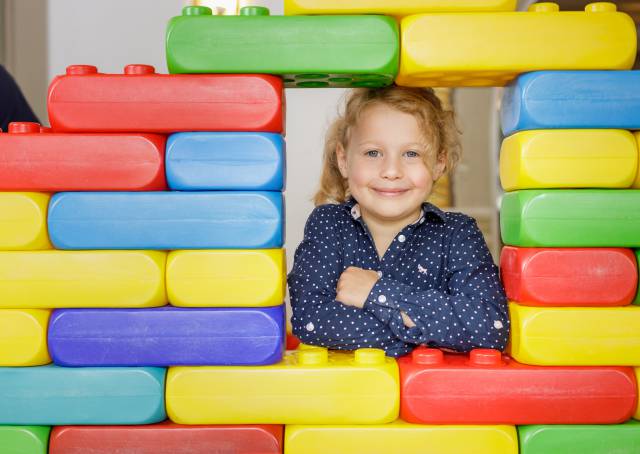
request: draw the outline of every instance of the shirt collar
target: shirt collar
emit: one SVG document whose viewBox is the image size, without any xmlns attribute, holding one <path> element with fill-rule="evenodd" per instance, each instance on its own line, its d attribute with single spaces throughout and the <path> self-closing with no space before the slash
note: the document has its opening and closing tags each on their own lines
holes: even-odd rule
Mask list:
<svg viewBox="0 0 640 454">
<path fill-rule="evenodd" d="M 419 225 L 425 222 L 423 221 L 430 217 L 434 218 L 442 222 L 446 222 L 446 213 L 431 203 L 425 202 L 422 205 L 422 214 L 415 222 L 409 225 Z M 350 214 L 354 220 L 359 220 L 361 216 L 359 205 L 357 201 L 353 197 L 349 197 L 342 205 Z"/>
</svg>

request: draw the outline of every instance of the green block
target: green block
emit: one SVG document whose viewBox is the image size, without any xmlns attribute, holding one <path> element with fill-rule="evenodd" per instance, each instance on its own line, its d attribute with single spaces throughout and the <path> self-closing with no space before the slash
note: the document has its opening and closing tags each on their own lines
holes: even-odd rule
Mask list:
<svg viewBox="0 0 640 454">
<path fill-rule="evenodd" d="M 530 425 L 517 427 L 519 438 L 521 454 L 607 454 L 611 453 L 622 454 L 635 454 L 640 453 L 640 421 L 630 421 L 624 424 L 610 425 Z"/>
<path fill-rule="evenodd" d="M 51 428 L 47 426 L 0 426 L 0 452 L 3 454 L 46 454 L 48 450 L 49 435 Z"/>
<path fill-rule="evenodd" d="M 268 9 L 259 7 L 244 7 L 239 16 L 213 16 L 210 8 L 199 6 L 186 6 L 181 15 L 171 19 L 167 27 L 166 42 L 167 63 L 170 73 L 255 73 L 283 75 L 286 87 L 382 87 L 392 83 L 398 71 L 399 59 L 399 32 L 397 22 L 391 17 L 375 15 L 345 16 L 269 16 Z"/>
<path fill-rule="evenodd" d="M 507 245 L 534 247 L 640 247 L 640 190 L 576 189 L 558 189 L 556 190 L 526 190 L 507 193 L 503 196 L 500 218 L 502 241 Z"/>
<path fill-rule="evenodd" d="M 640 305 L 640 277 L 639 277 L 637 294 L 635 299 L 633 302 L 633 304 L 638 305 Z M 636 250 L 636 256 L 637 262 L 639 265 L 639 270 L 640 268 L 640 249 Z"/>
</svg>

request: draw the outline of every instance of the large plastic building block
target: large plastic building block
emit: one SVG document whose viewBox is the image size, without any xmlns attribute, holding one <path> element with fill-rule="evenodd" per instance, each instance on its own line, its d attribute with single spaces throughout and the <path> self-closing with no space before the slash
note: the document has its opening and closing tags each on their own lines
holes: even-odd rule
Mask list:
<svg viewBox="0 0 640 454">
<path fill-rule="evenodd" d="M 165 137 L 160 135 L 144 134 L 59 134 L 48 132 L 37 123 L 10 123 L 8 134 L 0 134 L 0 191 L 38 191 L 53 192 L 73 190 L 91 191 L 104 190 L 166 190 L 164 165 Z"/>
<path fill-rule="evenodd" d="M 281 134 L 265 133 L 194 132 L 173 134 L 168 138 L 166 159 L 167 177 L 170 188 L 174 190 L 250 190 L 279 191 L 284 190 L 285 157 L 285 143 Z"/>
<path fill-rule="evenodd" d="M 53 251 L 23 252 L 0 252 L 0 308 L 62 308 L 85 307 L 149 307 L 166 305 L 165 276 L 166 253 L 158 251 Z"/>
<path fill-rule="evenodd" d="M 168 415 L 172 421 L 181 424 L 381 424 L 397 419 L 399 407 L 398 374 L 396 360 L 386 357 L 381 349 L 359 349 L 355 353 L 329 352 L 320 346 L 287 352 L 282 362 L 268 366 L 220 367 L 171 367 L 168 372 L 166 394 Z"/>
<path fill-rule="evenodd" d="M 522 75 L 505 89 L 501 107 L 501 119 L 502 129 L 505 135 L 521 130 L 538 129 L 611 128 L 616 129 L 640 129 L 640 94 L 637 89 L 640 84 L 640 71 L 540 71 Z"/>
<path fill-rule="evenodd" d="M 518 454 L 518 445 L 516 429 L 511 426 L 439 426 L 415 425 L 398 420 L 390 424 L 380 425 L 287 425 L 285 429 L 285 454 L 315 454 L 338 453 L 361 454 L 386 454 L 391 453 L 414 454 L 434 453 L 443 454 L 457 454 L 467 452 L 478 454 Z"/>
<path fill-rule="evenodd" d="M 617 12 L 615 4 L 600 2 L 587 5 L 584 12 L 572 11 L 560 12 L 557 4 L 545 2 L 531 5 L 529 12 L 425 14 L 406 17 L 401 21 L 401 40 L 402 44 L 399 74 L 396 80 L 397 84 L 407 86 L 504 86 L 520 73 L 538 70 L 563 70 L 630 69 L 635 61 L 636 51 L 636 29 L 633 20 L 626 14 Z"/>
<path fill-rule="evenodd" d="M 61 249 L 162 249 L 259 248 L 278 248 L 283 246 L 284 217 L 283 198 L 280 192 L 221 192 L 147 192 L 143 193 L 127 192 L 59 193 L 53 196 L 49 204 L 48 225 L 50 238 L 55 247 Z"/>
<path fill-rule="evenodd" d="M 638 150 L 635 138 L 629 131 L 617 130 L 538 130 L 519 132 L 505 139 L 502 143 L 500 155 L 500 177 L 503 188 L 507 191 L 535 188 L 622 188 L 630 187 L 636 175 L 638 166 Z"/>
<path fill-rule="evenodd" d="M 374 15 L 352 16 L 269 16 L 269 9 L 261 7 L 242 7 L 239 17 L 213 16 L 209 8 L 200 6 L 188 6 L 183 9 L 182 15 L 172 18 L 169 23 L 166 36 L 167 62 L 170 73 L 263 73 L 284 75 L 285 87 L 379 87 L 391 84 L 397 72 L 399 53 L 398 26 L 394 18 Z"/>
<path fill-rule="evenodd" d="M 640 305 L 640 285 L 639 283 L 637 294 L 635 299 L 633 302 L 633 304 Z M 640 263 L 640 249 L 636 250 L 636 262 L 639 263 Z M 640 265 L 639 268 L 640 270 Z M 639 281 L 640 283 L 640 278 Z"/>
<path fill-rule="evenodd" d="M 164 406 L 164 386 L 166 369 L 158 368 L 68 368 L 50 365 L 35 367 L 14 367 L 0 368 L 0 424 L 31 425 L 96 424 L 147 424 L 163 421 L 166 417 Z"/>
<path fill-rule="evenodd" d="M 393 2 L 386 0 L 284 0 L 284 11 L 286 15 L 323 14 L 339 14 L 343 15 L 360 14 L 377 14 L 393 16 L 404 16 L 422 13 L 468 12 L 514 11 L 516 7 L 516 0 L 466 0 L 453 2 L 445 0 L 397 0 Z"/>
<path fill-rule="evenodd" d="M 55 427 L 51 433 L 49 454 L 107 454 L 120 453 L 153 454 L 282 454 L 283 427 L 272 425 L 218 426 L 193 426 L 179 425 L 169 422 L 164 423 L 142 426 L 69 426 Z"/>
<path fill-rule="evenodd" d="M 509 306 L 511 321 L 511 339 L 510 352 L 513 358 L 522 363 L 535 365 L 554 366 L 566 365 L 587 366 L 613 365 L 634 366 L 640 363 L 640 307 L 635 306 L 606 308 L 543 308 L 522 306 L 512 302 Z"/>
<path fill-rule="evenodd" d="M 633 188 L 640 189 L 640 158 L 639 156 L 638 163 L 638 168 L 634 182 L 632 185 Z M 640 154 L 640 132 L 636 132 L 634 135 L 637 143 L 638 145 L 638 150 Z"/>
<path fill-rule="evenodd" d="M 630 421 L 624 424 L 614 425 L 538 425 L 522 426 L 517 428 L 519 437 L 521 454 L 577 453 L 584 454 L 604 454 L 609 453 L 632 454 L 639 452 L 640 448 L 640 423 L 636 421 Z"/>
<path fill-rule="evenodd" d="M 284 249 L 244 250 L 225 250 L 171 251 L 168 256 L 166 277 L 168 297 L 172 305 L 191 307 L 259 307 L 280 305 L 284 301 L 286 286 L 286 262 Z"/>
<path fill-rule="evenodd" d="M 40 310 L 0 309 L 0 366 L 32 366 L 43 365 L 51 362 L 47 347 L 47 326 L 50 314 L 50 310 Z"/>
<path fill-rule="evenodd" d="M 634 417 L 636 420 L 640 420 L 640 401 L 634 415 Z M 640 367 L 636 367 L 635 370 L 636 380 L 639 384 L 640 382 Z"/>
<path fill-rule="evenodd" d="M 167 367 L 171 365 L 256 365 L 271 364 L 281 361 L 284 349 L 285 315 L 284 305 L 270 308 L 233 308 L 189 309 L 172 307 L 136 309 L 64 309 L 54 311 L 49 324 L 48 339 L 49 350 L 55 364 L 62 366 L 156 366 Z"/>
<path fill-rule="evenodd" d="M 229 74 L 176 75 L 157 74 L 151 65 L 127 65 L 123 74 L 99 74 L 96 67 L 87 65 L 67 66 L 66 74 L 55 77 L 49 88 L 48 101 L 49 118 L 54 132 L 146 132 L 169 133 L 183 131 L 254 131 L 283 132 L 283 95 L 282 82 L 279 78 L 267 75 Z"/>
<path fill-rule="evenodd" d="M 638 392 L 633 369 L 628 367 L 545 367 L 524 365 L 501 355 L 498 350 L 480 349 L 472 350 L 469 355 L 445 354 L 437 349 L 418 347 L 411 354 L 398 360 L 400 373 L 401 395 L 400 417 L 407 422 L 426 424 L 602 424 L 619 423 L 628 420 L 635 410 Z"/>
<path fill-rule="evenodd" d="M 503 196 L 500 214 L 500 223 L 502 239 L 505 244 L 517 246 L 554 247 L 640 247 L 640 190 L 622 190 L 588 189 L 578 190 L 566 189 L 564 190 L 525 190 L 508 193 Z"/>
<path fill-rule="evenodd" d="M 635 255 L 632 250 L 612 248 L 521 248 L 506 246 L 502 249 L 500 264 L 501 277 L 508 298 L 526 306 L 622 306 L 630 304 L 635 296 L 638 284 L 638 268 Z"/>
<path fill-rule="evenodd" d="M 0 426 L 0 447 L 4 454 L 48 454 L 49 435 L 52 427 L 42 426 Z"/>
<path fill-rule="evenodd" d="M 48 203 L 51 195 L 40 193 L 18 192 L 0 192 L 0 250 L 36 250 L 51 249 L 51 244 L 48 237 L 46 220 Z"/>
</svg>

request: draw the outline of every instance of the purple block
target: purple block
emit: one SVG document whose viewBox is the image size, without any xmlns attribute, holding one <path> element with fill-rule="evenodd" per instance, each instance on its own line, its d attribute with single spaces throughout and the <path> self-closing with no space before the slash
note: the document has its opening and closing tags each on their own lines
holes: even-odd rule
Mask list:
<svg viewBox="0 0 640 454">
<path fill-rule="evenodd" d="M 61 366 L 160 366 L 164 367 L 176 365 L 264 365 L 276 363 L 282 358 L 285 342 L 285 310 L 282 306 L 255 308 L 181 308 L 169 306 L 158 308 L 132 309 L 55 309 L 50 319 L 48 333 L 48 348 L 54 363 Z"/>
</svg>

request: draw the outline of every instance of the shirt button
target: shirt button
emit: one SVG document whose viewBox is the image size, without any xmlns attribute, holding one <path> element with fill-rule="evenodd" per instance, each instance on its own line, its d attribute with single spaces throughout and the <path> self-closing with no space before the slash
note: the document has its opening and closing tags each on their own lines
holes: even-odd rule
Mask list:
<svg viewBox="0 0 640 454">
<path fill-rule="evenodd" d="M 305 327 L 307 331 L 313 331 L 314 329 L 315 328 L 313 323 L 311 322 L 309 322 Z"/>
<path fill-rule="evenodd" d="M 387 299 L 385 295 L 379 295 L 378 300 L 378 302 L 383 303 L 384 303 L 388 300 Z"/>
<path fill-rule="evenodd" d="M 501 321 L 497 320 L 496 322 L 495 320 L 493 325 L 495 329 L 502 329 L 503 327 L 503 323 Z"/>
<path fill-rule="evenodd" d="M 381 271 L 377 271 L 378 277 L 381 278 L 383 277 L 383 272 Z"/>
<path fill-rule="evenodd" d="M 402 234 L 398 236 L 398 241 L 402 243 L 406 241 L 406 237 Z"/>
</svg>

